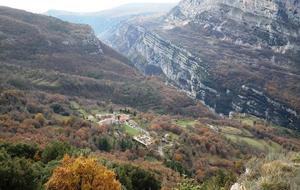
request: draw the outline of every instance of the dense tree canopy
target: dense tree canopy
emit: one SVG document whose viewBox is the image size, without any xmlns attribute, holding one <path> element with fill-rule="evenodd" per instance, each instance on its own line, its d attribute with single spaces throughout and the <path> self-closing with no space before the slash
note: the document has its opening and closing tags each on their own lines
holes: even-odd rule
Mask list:
<svg viewBox="0 0 300 190">
<path fill-rule="evenodd" d="M 24 158 L 11 158 L 11 157 L 3 148 L 0 152 L 0 189 L 19 190 L 17 189 L 30 190 L 35 189 L 34 178 L 35 178 L 34 173 L 33 165 L 29 161 Z"/>
</svg>

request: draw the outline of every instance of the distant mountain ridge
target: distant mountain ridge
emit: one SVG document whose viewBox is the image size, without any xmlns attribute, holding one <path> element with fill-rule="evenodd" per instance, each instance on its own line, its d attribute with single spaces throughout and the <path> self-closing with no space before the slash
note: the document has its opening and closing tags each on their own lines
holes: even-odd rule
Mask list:
<svg viewBox="0 0 300 190">
<path fill-rule="evenodd" d="M 43 14 L 45 14 L 51 16 L 70 15 L 74 15 L 93 16 L 112 16 L 110 17 L 117 16 L 115 17 L 121 16 L 139 14 L 151 13 L 168 12 L 174 7 L 177 5 L 174 3 L 128 3 L 130 4 L 126 4 L 118 6 L 113 8 L 100 11 L 92 12 L 73 12 L 61 10 L 49 10 Z"/>
<path fill-rule="evenodd" d="M 169 12 L 172 8 L 176 6 L 176 4 L 168 3 L 132 3 L 123 5 L 110 9 L 97 12 L 85 13 L 80 13 L 72 12 L 57 10 L 50 10 L 45 13 L 44 14 L 62 19 L 63 20 L 75 23 L 88 24 L 92 26 L 95 31 L 96 35 L 101 38 L 101 34 L 109 29 L 114 27 L 123 21 L 127 20 L 138 15 L 148 15 L 161 14 Z"/>
</svg>

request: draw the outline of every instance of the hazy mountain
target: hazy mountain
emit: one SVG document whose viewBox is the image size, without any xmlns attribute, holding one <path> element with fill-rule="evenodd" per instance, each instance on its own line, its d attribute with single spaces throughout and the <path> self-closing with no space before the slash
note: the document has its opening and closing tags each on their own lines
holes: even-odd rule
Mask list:
<svg viewBox="0 0 300 190">
<path fill-rule="evenodd" d="M 94 29 L 97 36 L 101 37 L 101 34 L 110 28 L 113 28 L 121 22 L 131 18 L 138 15 L 150 15 L 166 13 L 172 9 L 177 4 L 157 3 L 135 3 L 131 4 L 127 4 L 107 10 L 97 12 L 89 13 L 81 13 L 71 12 L 56 10 L 50 10 L 45 13 L 47 15 L 56 17 L 61 19 L 67 21 L 75 23 L 88 24 Z"/>
<path fill-rule="evenodd" d="M 209 0 L 183 0 L 166 15 L 157 19 L 149 18 L 140 18 L 128 20 L 118 27 L 108 32 L 105 40 L 120 52 L 130 58 L 142 72 L 147 72 L 149 66 L 161 69 L 166 76 L 173 81 L 182 89 L 204 102 L 219 113 L 228 114 L 232 111 L 248 113 L 264 118 L 285 126 L 299 129 L 300 119 L 300 98 L 300 67 L 299 63 L 300 57 L 300 41 L 299 30 L 300 26 L 299 11 L 300 1 L 267 1 Z"/>
</svg>

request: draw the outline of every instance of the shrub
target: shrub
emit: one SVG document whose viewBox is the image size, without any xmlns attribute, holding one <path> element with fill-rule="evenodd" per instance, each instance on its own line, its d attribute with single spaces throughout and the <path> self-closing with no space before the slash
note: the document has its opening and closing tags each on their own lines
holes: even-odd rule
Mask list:
<svg viewBox="0 0 300 190">
<path fill-rule="evenodd" d="M 30 82 L 29 81 L 22 77 L 21 78 L 15 77 L 16 78 L 12 78 L 8 80 L 8 84 L 9 84 L 19 89 L 25 90 L 30 88 L 30 84 L 29 86 Z"/>
<path fill-rule="evenodd" d="M 44 125 L 46 120 L 43 114 L 41 113 L 37 113 L 35 116 L 35 120 L 39 122 L 42 126 Z"/>
<path fill-rule="evenodd" d="M 144 170 L 140 168 L 130 165 L 120 165 L 115 168 L 118 178 L 124 187 L 128 190 L 150 190 L 148 189 L 155 190 L 159 190 L 161 186 L 161 182 L 156 179 L 151 173 Z"/>
<path fill-rule="evenodd" d="M 201 189 L 200 185 L 197 185 L 195 181 L 192 179 L 184 178 L 177 186 L 174 190 L 201 190 Z"/>
<path fill-rule="evenodd" d="M 42 154 L 42 160 L 44 163 L 48 163 L 50 161 L 54 160 L 58 160 L 62 158 L 66 154 L 71 154 L 72 152 L 72 147 L 68 144 L 64 142 L 55 141 L 47 145 L 44 150 Z"/>
<path fill-rule="evenodd" d="M 1 149 L 0 152 L 0 189 L 18 190 L 22 189 L 23 190 L 31 190 L 36 188 L 36 184 L 35 181 L 37 176 L 33 175 L 36 173 L 33 168 L 32 166 L 33 166 L 31 162 L 24 158 L 20 158 L 16 157 L 14 158 L 10 157 L 8 153 L 3 149 Z"/>
<path fill-rule="evenodd" d="M 112 146 L 110 141 L 108 137 L 100 137 L 99 139 L 98 137 L 97 144 L 98 149 L 104 151 L 109 152 L 112 148 Z"/>
<path fill-rule="evenodd" d="M 4 148 L 11 157 L 23 157 L 27 159 L 30 158 L 30 159 L 34 159 L 34 157 L 39 149 L 38 148 L 36 145 L 33 145 L 22 143 L 11 144 L 7 143 L 2 143 L 1 145 L 0 143 L 0 147 Z"/>
<path fill-rule="evenodd" d="M 131 139 L 126 139 L 128 138 L 124 139 L 121 139 L 120 143 L 120 147 L 122 151 L 126 151 L 128 149 L 132 149 L 133 145 L 133 143 Z"/>
<path fill-rule="evenodd" d="M 231 186 L 236 182 L 236 178 L 234 174 L 232 172 L 224 170 L 218 170 L 215 176 L 211 177 L 204 181 L 204 182 L 201 186 L 201 190 L 217 190 L 230 189 Z"/>
<path fill-rule="evenodd" d="M 42 113 L 43 112 L 43 108 L 38 105 L 31 103 L 29 103 L 25 106 L 27 107 L 27 111 L 30 113 L 34 114 L 38 113 Z"/>
<path fill-rule="evenodd" d="M 253 159 L 248 162 L 247 167 L 250 172 L 242 177 L 239 181 L 245 184 L 247 189 L 254 190 L 254 189 L 271 190 L 279 190 L 300 189 L 300 169 L 294 161 L 294 159 L 299 157 L 299 153 L 289 152 L 287 153 L 271 153 L 264 158 L 259 158 Z"/>
<path fill-rule="evenodd" d="M 265 178 L 260 182 L 260 187 L 261 185 L 262 190 L 290 190 L 290 185 L 283 181 L 275 181 Z"/>
<path fill-rule="evenodd" d="M 174 170 L 175 171 L 179 172 L 182 176 L 183 175 L 191 176 L 191 172 L 190 172 L 179 162 L 171 160 L 167 161 L 164 164 L 168 167 Z"/>
<path fill-rule="evenodd" d="M 60 104 L 56 103 L 55 103 L 50 106 L 52 109 L 54 113 L 59 114 L 65 116 L 69 116 L 70 114 L 66 111 L 65 110 Z"/>
</svg>

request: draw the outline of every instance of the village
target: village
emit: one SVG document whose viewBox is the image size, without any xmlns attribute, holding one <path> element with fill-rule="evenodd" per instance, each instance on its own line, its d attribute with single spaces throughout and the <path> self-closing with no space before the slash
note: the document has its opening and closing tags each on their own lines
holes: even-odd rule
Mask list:
<svg viewBox="0 0 300 190">
<path fill-rule="evenodd" d="M 87 119 L 90 121 L 95 122 L 99 124 L 99 126 L 115 126 L 113 125 L 121 126 L 127 129 L 132 136 L 133 140 L 145 146 L 145 147 L 149 147 L 151 145 L 155 142 L 153 137 L 151 137 L 149 132 L 142 128 L 131 118 L 130 114 L 120 113 L 115 112 L 113 113 L 96 114 L 95 116 L 91 115 L 89 115 Z"/>
<path fill-rule="evenodd" d="M 118 129 L 118 135 L 123 135 L 125 134 L 139 144 L 150 150 L 150 149 L 158 153 L 162 157 L 167 157 L 166 153 L 175 145 L 179 137 L 175 134 L 171 132 L 156 133 L 155 131 L 149 132 L 145 127 L 141 126 L 135 121 L 136 119 L 134 114 L 123 110 L 121 111 L 99 113 L 92 115 L 86 115 L 86 119 L 90 121 L 99 125 L 99 127 L 104 126 L 114 127 Z M 229 139 L 234 140 L 238 137 L 234 136 L 237 134 L 246 138 L 249 138 L 247 131 L 240 130 L 230 127 L 214 125 L 210 124 L 206 124 L 206 128 L 207 128 L 214 132 L 224 136 Z M 193 126 L 198 122 L 195 120 L 176 120 L 172 120 L 173 124 L 183 128 L 187 128 L 189 126 Z M 247 124 L 251 124 L 253 125 L 256 123 L 251 123 L 250 119 L 247 120 L 242 118 L 247 118 L 246 115 L 242 115 L 231 113 L 231 117 L 236 119 L 240 119 Z"/>
<path fill-rule="evenodd" d="M 124 137 L 129 138 L 146 149 L 154 152 L 162 158 L 169 158 L 170 154 L 178 144 L 180 141 L 180 135 L 175 132 L 165 130 L 160 132 L 155 130 L 150 130 L 151 128 L 147 129 L 150 125 L 138 117 L 136 112 L 128 110 L 127 108 L 124 109 L 120 109 L 116 111 L 112 110 L 100 111 L 84 115 L 84 118 L 98 125 L 100 128 L 105 126 L 114 130 L 113 134 L 115 138 L 119 138 Z M 241 130 L 233 127 L 216 125 L 216 124 L 207 123 L 201 127 L 208 129 L 212 132 L 223 136 L 227 139 L 231 141 L 243 140 L 243 142 L 249 142 L 248 138 L 252 138 L 251 134 L 246 130 Z M 175 126 L 183 130 L 188 130 L 192 126 L 194 126 L 199 123 L 197 120 L 189 119 L 174 118 L 170 120 L 171 125 Z M 237 120 L 246 124 L 256 124 L 251 120 L 255 118 L 249 118 L 245 115 L 231 113 L 231 117 Z M 263 147 L 264 142 L 258 142 L 255 144 Z"/>
</svg>

